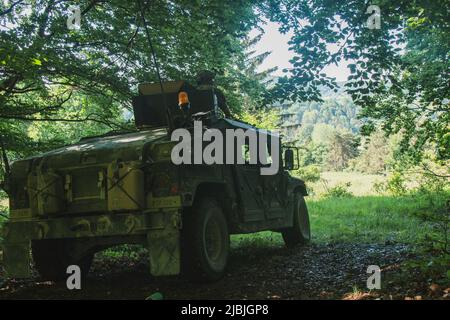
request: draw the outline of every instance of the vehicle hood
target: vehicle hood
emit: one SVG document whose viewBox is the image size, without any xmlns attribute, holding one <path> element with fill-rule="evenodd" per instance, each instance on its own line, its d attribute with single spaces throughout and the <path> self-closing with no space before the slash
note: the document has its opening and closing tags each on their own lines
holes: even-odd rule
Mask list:
<svg viewBox="0 0 450 320">
<path fill-rule="evenodd" d="M 144 146 L 149 143 L 167 139 L 167 128 L 159 128 L 132 133 L 83 139 L 77 143 L 47 152 L 40 155 L 28 158 L 21 161 L 45 161 L 46 167 L 51 168 L 55 168 L 70 167 L 84 165 L 91 165 L 103 163 L 109 163 L 113 161 L 129 161 L 140 160 L 142 156 L 142 150 Z"/>
</svg>

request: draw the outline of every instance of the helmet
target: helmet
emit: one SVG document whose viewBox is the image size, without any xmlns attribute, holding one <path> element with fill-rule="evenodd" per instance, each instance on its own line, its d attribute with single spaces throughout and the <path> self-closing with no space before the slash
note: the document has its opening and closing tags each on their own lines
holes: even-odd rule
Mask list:
<svg viewBox="0 0 450 320">
<path fill-rule="evenodd" d="M 200 85 L 213 85 L 214 83 L 214 78 L 215 76 L 214 72 L 208 70 L 204 70 L 200 72 L 199 73 L 197 77 L 197 84 Z"/>
</svg>

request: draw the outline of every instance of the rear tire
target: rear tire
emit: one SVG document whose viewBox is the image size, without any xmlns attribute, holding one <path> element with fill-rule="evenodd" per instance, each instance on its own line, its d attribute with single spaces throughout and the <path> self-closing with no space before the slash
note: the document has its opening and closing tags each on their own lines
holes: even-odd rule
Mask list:
<svg viewBox="0 0 450 320">
<path fill-rule="evenodd" d="M 304 198 L 301 194 L 297 192 L 294 196 L 294 203 L 293 226 L 289 228 L 282 230 L 282 234 L 285 244 L 289 248 L 291 248 L 299 245 L 303 245 L 309 242 L 311 237 L 310 228 L 309 217 L 307 207 Z"/>
<path fill-rule="evenodd" d="M 228 261 L 230 241 L 228 226 L 227 221 L 220 206 L 215 199 L 209 198 L 202 198 L 192 211 L 183 215 L 182 244 L 182 272 L 191 279 L 196 281 L 207 282 L 216 281 L 223 277 Z"/>
<path fill-rule="evenodd" d="M 44 280 L 59 281 L 65 280 L 69 276 L 66 272 L 69 265 L 76 265 L 80 267 L 82 277 L 85 277 L 88 273 L 93 260 L 94 254 L 87 254 L 81 258 L 75 259 L 70 255 L 71 251 L 69 240 L 38 240 L 32 242 L 32 254 L 35 267 Z"/>
</svg>

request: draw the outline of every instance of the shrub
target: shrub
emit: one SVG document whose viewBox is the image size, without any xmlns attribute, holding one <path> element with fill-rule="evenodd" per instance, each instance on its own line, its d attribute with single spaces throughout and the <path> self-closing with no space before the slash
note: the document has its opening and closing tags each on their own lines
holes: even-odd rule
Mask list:
<svg viewBox="0 0 450 320">
<path fill-rule="evenodd" d="M 327 192 L 323 195 L 326 197 L 342 198 L 353 197 L 353 194 L 348 190 L 351 186 L 351 183 L 349 182 L 346 183 L 337 185 L 327 190 Z"/>
<path fill-rule="evenodd" d="M 405 178 L 402 172 L 394 172 L 388 179 L 386 186 L 386 190 L 391 194 L 395 196 L 399 196 L 406 195 L 407 193 L 407 189 L 405 185 Z"/>
<path fill-rule="evenodd" d="M 387 190 L 387 186 L 386 182 L 380 181 L 376 181 L 378 182 L 374 182 L 373 187 L 373 189 L 376 193 L 381 194 L 385 194 Z"/>
<path fill-rule="evenodd" d="M 448 189 L 448 186 L 445 180 L 436 178 L 431 178 L 425 180 L 419 187 L 412 192 L 413 197 L 422 198 L 427 204 L 427 210 L 418 215 L 423 221 L 430 224 L 432 228 L 432 231 L 425 238 L 423 242 L 424 247 L 429 251 L 433 251 L 439 254 L 450 255 L 449 241 L 450 221 L 450 193 Z"/>
<path fill-rule="evenodd" d="M 395 172 L 391 174 L 386 182 L 375 182 L 373 185 L 373 189 L 376 193 L 381 194 L 387 194 L 395 196 L 403 196 L 408 194 L 408 190 L 406 186 L 406 180 L 402 172 Z"/>
<path fill-rule="evenodd" d="M 303 180 L 306 182 L 316 182 L 320 180 L 320 176 L 321 174 L 320 169 L 318 166 L 310 165 L 308 166 L 299 168 L 299 169 L 294 172 L 294 174 L 298 176 Z"/>
</svg>

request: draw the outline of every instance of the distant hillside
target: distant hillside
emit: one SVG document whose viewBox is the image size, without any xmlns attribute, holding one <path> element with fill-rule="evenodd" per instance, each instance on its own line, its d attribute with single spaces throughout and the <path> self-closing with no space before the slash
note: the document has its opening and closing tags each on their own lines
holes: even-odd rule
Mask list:
<svg viewBox="0 0 450 320">
<path fill-rule="evenodd" d="M 299 125 L 302 127 L 312 127 L 320 123 L 329 125 L 337 129 L 341 129 L 350 131 L 354 133 L 358 133 L 361 123 L 357 118 L 359 108 L 352 102 L 351 97 L 346 94 L 343 89 L 339 89 L 337 93 L 325 87 L 322 91 L 322 97 L 324 101 L 320 103 L 316 102 L 295 103 L 291 104 L 286 103 L 282 107 L 282 127 Z M 344 86 L 341 83 L 341 88 Z"/>
</svg>

